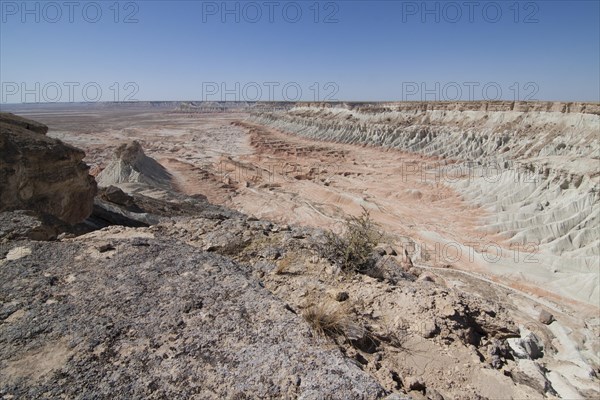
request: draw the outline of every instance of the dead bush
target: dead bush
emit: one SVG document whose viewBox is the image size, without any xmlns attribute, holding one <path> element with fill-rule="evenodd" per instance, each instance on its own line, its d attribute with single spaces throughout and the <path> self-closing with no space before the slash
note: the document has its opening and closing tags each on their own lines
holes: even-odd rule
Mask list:
<svg viewBox="0 0 600 400">
<path fill-rule="evenodd" d="M 331 231 L 326 233 L 326 239 L 325 243 L 322 247 L 321 252 L 323 257 L 338 265 L 343 272 L 351 272 L 368 273 L 374 270 L 377 260 L 374 254 L 374 249 L 384 235 L 379 231 L 379 226 L 373 221 L 368 210 L 363 207 L 363 211 L 359 217 L 351 216 L 345 219 L 344 231 L 342 235 L 338 235 Z"/>
<path fill-rule="evenodd" d="M 313 329 L 322 336 L 328 336 L 334 338 L 340 336 L 346 338 L 352 338 L 356 336 L 360 327 L 353 322 L 348 312 L 345 308 L 331 302 L 325 301 L 312 306 L 305 310 L 303 316 Z"/>
</svg>

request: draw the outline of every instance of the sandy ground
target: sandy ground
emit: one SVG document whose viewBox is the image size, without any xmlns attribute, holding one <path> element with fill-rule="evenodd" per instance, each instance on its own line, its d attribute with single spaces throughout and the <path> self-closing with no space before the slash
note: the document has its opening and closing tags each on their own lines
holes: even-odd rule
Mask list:
<svg viewBox="0 0 600 400">
<path fill-rule="evenodd" d="M 415 264 L 437 269 L 448 276 L 448 282 L 456 286 L 473 286 L 473 279 L 510 290 L 516 297 L 505 299 L 526 316 L 536 318 L 540 306 L 551 309 L 557 317 L 556 347 L 568 366 L 581 364 L 583 355 L 599 364 L 599 345 L 600 311 L 596 300 L 578 296 L 577 290 L 549 285 L 550 273 L 540 265 L 541 250 L 511 245 L 500 236 L 481 229 L 490 213 L 477 206 L 455 190 L 435 179 L 434 173 L 421 166 L 429 164 L 437 166 L 440 160 L 394 150 L 321 142 L 302 138 L 249 122 L 243 113 L 196 114 L 129 111 L 117 112 L 113 110 L 65 114 L 55 113 L 20 113 L 50 126 L 49 135 L 84 149 L 93 172 L 98 173 L 110 160 L 111 154 L 119 144 L 135 139 L 141 143 L 146 153 L 164 165 L 174 177 L 176 186 L 184 193 L 206 195 L 211 202 L 222 204 L 258 217 L 284 223 L 316 226 L 341 231 L 344 215 L 359 215 L 362 208 L 367 209 L 388 235 L 388 240 L 400 249 L 406 249 Z"/>
</svg>

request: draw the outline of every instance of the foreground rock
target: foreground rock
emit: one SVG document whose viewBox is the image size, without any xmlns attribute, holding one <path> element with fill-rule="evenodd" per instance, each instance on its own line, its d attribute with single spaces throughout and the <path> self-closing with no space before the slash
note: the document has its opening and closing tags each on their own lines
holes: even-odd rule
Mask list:
<svg viewBox="0 0 600 400">
<path fill-rule="evenodd" d="M 89 167 L 82 161 L 85 155 L 83 151 L 46 136 L 47 127 L 36 122 L 5 113 L 0 113 L 0 211 L 11 210 L 32 210 L 52 215 L 70 224 L 81 222 L 91 214 L 96 187 L 94 179 L 88 173 Z"/>
<path fill-rule="evenodd" d="M 0 213 L 0 243 L 6 242 L 10 240 L 21 240 L 25 239 L 46 241 L 44 240 L 54 240 L 62 233 L 69 230 L 69 226 L 51 215 L 39 213 L 34 211 L 19 210 L 17 211 L 6 211 Z"/>
<path fill-rule="evenodd" d="M 101 234 L 111 245 L 98 247 L 99 235 L 84 236 L 72 243 L 26 243 L 20 246 L 21 259 L 1 261 L 2 277 L 0 291 L 3 301 L 0 311 L 0 396 L 20 398 L 68 397 L 121 398 L 215 398 L 301 398 L 371 399 L 383 397 L 384 391 L 375 380 L 342 355 L 336 348 L 323 346 L 324 340 L 315 336 L 303 319 L 265 289 L 239 265 L 218 255 L 207 253 L 179 242 L 152 239 L 149 231 L 112 229 Z"/>
<path fill-rule="evenodd" d="M 376 399 L 395 392 L 396 398 L 419 399 L 434 392 L 438 398 L 467 398 L 473 392 L 490 397 L 495 393 L 510 397 L 540 398 L 544 388 L 520 373 L 506 374 L 517 367 L 503 348 L 506 338 L 518 336 L 517 328 L 504 309 L 497 304 L 397 273 L 398 265 L 392 258 L 381 264 L 383 280 L 364 275 L 343 276 L 315 251 L 323 238 L 322 231 L 297 227 L 288 228 L 211 206 L 192 217 L 184 215 L 163 220 L 155 226 L 144 228 L 110 227 L 78 237 L 51 242 L 11 241 L 0 246 L 0 396 L 20 398 L 66 397 L 167 398 L 291 398 Z M 307 315 L 311 309 L 339 315 L 339 337 L 321 336 Z M 125 197 L 111 189 L 109 197 L 133 207 L 142 203 L 139 196 Z M 488 366 L 491 354 L 510 370 L 498 371 Z M 345 293 L 333 299 L 331 293 Z"/>
<path fill-rule="evenodd" d="M 48 127 L 41 123 L 9 113 L 0 113 L 0 123 L 5 123 L 10 125 L 17 126 L 36 133 L 44 135 L 48 132 Z"/>
<path fill-rule="evenodd" d="M 513 357 L 509 345 L 521 336 L 534 338 L 539 349 L 551 342 L 545 324 L 520 333 L 507 308 L 492 299 L 508 297 L 508 292 L 477 280 L 464 282 L 471 293 L 445 285 L 444 278 L 457 279 L 444 270 L 430 270 L 431 282 L 400 271 L 399 259 L 376 253 L 380 273 L 343 275 L 317 251 L 324 237 L 322 230 L 278 225 L 213 206 L 204 206 L 199 198 L 197 204 L 184 207 L 180 216 L 162 217 L 157 225 L 143 228 L 110 227 L 78 237 L 51 242 L 13 240 L 0 244 L 0 397 L 29 398 L 59 397 L 174 398 L 347 398 L 428 398 L 540 398 L 555 392 L 545 368 L 553 365 L 551 349 L 535 355 L 535 365 L 527 358 Z M 168 204 L 136 195 L 128 197 L 112 189 L 103 195 L 131 208 L 160 210 Z M 334 334 L 321 335 L 310 314 L 338 320 Z"/>
</svg>

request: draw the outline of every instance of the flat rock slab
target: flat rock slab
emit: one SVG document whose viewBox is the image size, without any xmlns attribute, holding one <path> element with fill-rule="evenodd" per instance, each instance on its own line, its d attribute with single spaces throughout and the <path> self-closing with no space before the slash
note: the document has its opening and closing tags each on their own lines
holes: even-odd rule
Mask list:
<svg viewBox="0 0 600 400">
<path fill-rule="evenodd" d="M 313 335 L 307 323 L 267 291 L 239 265 L 225 258 L 170 240 L 112 240 L 113 248 L 91 260 L 95 238 L 82 238 L 67 242 L 25 242 L 6 245 L 16 247 L 28 246 L 32 253 L 18 260 L 5 260 L 0 271 L 0 396 L 12 395 L 16 398 L 224 398 L 302 398 L 371 399 L 383 397 L 383 390 L 375 380 L 346 358 L 335 348 Z"/>
</svg>

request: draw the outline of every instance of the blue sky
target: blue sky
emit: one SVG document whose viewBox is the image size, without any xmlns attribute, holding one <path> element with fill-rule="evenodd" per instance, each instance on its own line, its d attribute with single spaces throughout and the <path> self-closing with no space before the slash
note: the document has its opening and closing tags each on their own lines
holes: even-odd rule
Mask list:
<svg viewBox="0 0 600 400">
<path fill-rule="evenodd" d="M 70 7 L 62 1 L 17 2 L 1 0 L 0 79 L 2 86 L 1 102 L 108 100 L 303 100 L 350 100 L 354 101 L 423 100 L 473 100 L 486 99 L 527 100 L 600 101 L 600 1 L 429 1 L 230 1 L 121 1 L 72 2 Z"/>
</svg>

